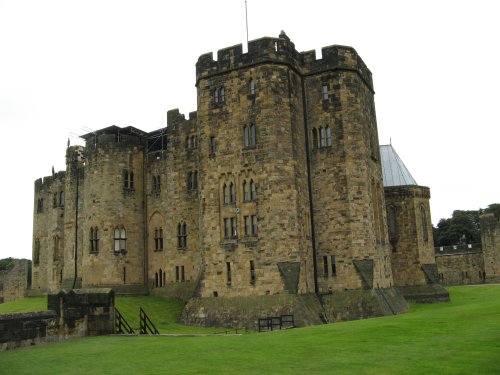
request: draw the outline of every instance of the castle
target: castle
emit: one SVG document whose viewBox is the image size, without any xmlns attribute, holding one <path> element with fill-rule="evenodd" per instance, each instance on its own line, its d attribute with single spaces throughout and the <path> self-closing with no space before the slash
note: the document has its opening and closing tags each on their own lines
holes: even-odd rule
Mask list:
<svg viewBox="0 0 500 375">
<path fill-rule="evenodd" d="M 137 128 L 112 126 L 83 135 L 85 146 L 69 146 L 66 151 L 66 170 L 35 181 L 32 288 L 45 291 L 84 287 L 110 287 L 119 293 L 146 293 L 174 296 L 188 300 L 182 320 L 198 324 L 233 324 L 264 315 L 294 312 L 302 317 L 304 324 L 328 321 L 402 312 L 408 307 L 402 296 L 415 300 L 448 300 L 447 292 L 440 286 L 434 254 L 428 188 L 417 185 L 390 145 L 379 147 L 371 73 L 353 47 L 331 46 L 322 49 L 322 59 L 317 59 L 314 51 L 299 53 L 283 31 L 277 39 L 267 37 L 249 42 L 246 54 L 239 45 L 219 50 L 215 61 L 211 53 L 200 56 L 196 65 L 197 109 L 186 118 L 176 110 L 168 111 L 166 128 L 147 133 Z"/>
</svg>

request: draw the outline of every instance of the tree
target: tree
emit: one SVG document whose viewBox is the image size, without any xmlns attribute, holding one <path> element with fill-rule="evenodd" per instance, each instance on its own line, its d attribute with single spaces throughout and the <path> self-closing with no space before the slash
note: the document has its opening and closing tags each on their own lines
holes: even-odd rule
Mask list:
<svg viewBox="0 0 500 375">
<path fill-rule="evenodd" d="M 500 219 L 500 204 L 496 203 L 492 204 L 490 204 L 486 209 L 482 210 L 479 210 L 483 213 L 492 213 L 498 219 Z"/>
<path fill-rule="evenodd" d="M 435 246 L 446 246 L 464 243 L 478 243 L 481 239 L 479 218 L 480 214 L 479 211 L 465 211 L 457 210 L 453 212 L 452 217 L 447 219 L 441 219 L 435 229 L 434 227 L 434 238 Z"/>
<path fill-rule="evenodd" d="M 8 258 L 0 259 L 0 271 L 5 270 L 9 270 L 13 268 L 15 264 L 15 262 L 14 264 L 15 259 L 10 257 Z"/>
<path fill-rule="evenodd" d="M 466 211 L 460 210 L 455 210 L 451 218 L 446 219 L 442 219 L 438 222 L 437 227 L 433 227 L 434 243 L 435 246 L 448 246 L 463 243 L 477 243 L 481 241 L 481 230 L 479 217 L 483 214 L 490 213 L 494 214 L 496 218 L 500 220 L 500 203 L 494 203 L 483 209 Z"/>
</svg>

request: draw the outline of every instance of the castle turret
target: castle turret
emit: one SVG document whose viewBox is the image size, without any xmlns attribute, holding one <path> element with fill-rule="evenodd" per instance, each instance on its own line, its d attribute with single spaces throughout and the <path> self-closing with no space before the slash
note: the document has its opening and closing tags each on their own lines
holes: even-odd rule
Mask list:
<svg viewBox="0 0 500 375">
<path fill-rule="evenodd" d="M 313 200 L 314 232 L 316 245 L 318 278 L 320 292 L 326 292 L 361 288 L 365 289 L 390 287 L 392 283 L 388 245 L 381 170 L 371 74 L 353 48 L 341 46 L 330 46 L 322 49 L 322 59 L 316 60 L 314 52 L 303 53 L 306 73 L 304 79 L 306 115 L 309 143 Z"/>
<path fill-rule="evenodd" d="M 86 174 L 79 198 L 81 202 L 79 207 L 84 219 L 79 225 L 82 241 L 78 246 L 80 252 L 81 268 L 79 272 L 84 287 L 95 286 L 145 285 L 144 250 L 145 246 L 144 187 L 144 152 L 146 133 L 132 127 L 121 128 L 112 126 L 83 136 L 86 141 L 83 170 Z"/>
<path fill-rule="evenodd" d="M 217 61 L 213 60 L 211 54 L 201 56 L 197 64 L 198 110 L 201 152 L 200 183 L 203 219 L 200 226 L 205 267 L 202 286 L 202 297 L 314 292 L 311 245 L 306 237 L 308 197 L 302 93 L 301 58 L 288 38 L 263 38 L 249 43 L 247 53 L 243 54 L 241 44 L 218 51 Z"/>
<path fill-rule="evenodd" d="M 66 198 L 65 193 L 65 184 L 66 172 L 53 172 L 52 175 L 35 181 L 35 196 L 33 221 L 32 288 L 35 291 L 47 291 L 58 290 L 62 283 L 64 260 L 64 227 Z"/>
<path fill-rule="evenodd" d="M 484 278 L 486 282 L 494 283 L 500 281 L 500 219 L 491 213 L 482 215 L 480 219 L 481 227 L 481 239 L 483 248 L 484 264 Z"/>
<path fill-rule="evenodd" d="M 394 149 L 391 145 L 384 145 L 380 147 L 382 157 L 384 184 L 388 225 L 389 242 L 391 247 L 391 256 L 394 284 L 407 299 L 426 302 L 434 300 L 448 300 L 449 296 L 447 291 L 439 285 L 438 271 L 434 254 L 434 249 L 430 208 L 430 191 L 428 187 L 418 185 Z"/>
</svg>

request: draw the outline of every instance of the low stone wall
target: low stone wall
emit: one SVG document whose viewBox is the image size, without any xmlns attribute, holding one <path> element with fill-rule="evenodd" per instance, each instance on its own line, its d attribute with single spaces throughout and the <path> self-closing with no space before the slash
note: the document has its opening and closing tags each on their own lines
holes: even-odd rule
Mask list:
<svg viewBox="0 0 500 375">
<path fill-rule="evenodd" d="M 25 259 L 15 259 L 13 268 L 7 271 L 0 271 L 0 302 L 6 302 L 25 297 L 28 286 L 29 265 L 32 261 Z"/>
<path fill-rule="evenodd" d="M 0 351 L 4 351 L 22 347 L 27 347 L 39 344 L 43 342 L 49 342 L 58 341 L 59 318 L 55 312 L 51 311 L 42 311 L 44 312 L 21 313 L 0 315 Z"/>
<path fill-rule="evenodd" d="M 110 334 L 114 332 L 114 292 L 109 289 L 94 289 L 90 290 L 72 290 L 68 292 L 62 291 L 60 293 L 48 296 L 48 311 L 29 313 L 21 313 L 0 315 L 0 351 L 35 345 L 41 343 L 62 341 L 66 339 L 89 336 Z"/>
<path fill-rule="evenodd" d="M 409 307 L 408 304 L 400 294 L 393 288 L 386 288 L 384 289 L 353 290 L 335 293 L 321 296 L 325 312 L 330 322 L 364 319 L 365 318 L 385 316 L 403 313 L 407 311 Z"/>
<path fill-rule="evenodd" d="M 294 315 L 295 325 L 299 327 L 337 321 L 352 320 L 378 316 L 391 315 L 407 311 L 408 305 L 402 296 L 393 288 L 386 289 L 356 290 L 339 292 L 318 296 L 311 294 L 304 295 L 286 294 L 246 297 L 234 297 L 192 298 L 187 304 L 179 320 L 183 323 L 202 326 L 257 329 L 258 318 L 291 314 Z"/>
<path fill-rule="evenodd" d="M 429 284 L 425 285 L 409 286 L 395 287 L 404 297 L 408 301 L 420 303 L 428 303 L 445 302 L 449 302 L 450 300 L 448 291 L 440 284 Z"/>
<path fill-rule="evenodd" d="M 478 251 L 476 252 L 469 251 L 462 253 L 446 254 L 440 255 L 436 254 L 436 261 L 440 282 L 444 285 L 453 285 L 476 284 L 484 282 L 485 273 L 483 251 Z"/>
<path fill-rule="evenodd" d="M 196 282 L 190 281 L 179 283 L 180 282 L 171 283 L 166 283 L 166 285 L 162 287 L 153 288 L 149 291 L 151 296 L 158 296 L 168 298 L 174 298 L 184 303 L 188 302 L 194 294 L 196 286 Z"/>
</svg>

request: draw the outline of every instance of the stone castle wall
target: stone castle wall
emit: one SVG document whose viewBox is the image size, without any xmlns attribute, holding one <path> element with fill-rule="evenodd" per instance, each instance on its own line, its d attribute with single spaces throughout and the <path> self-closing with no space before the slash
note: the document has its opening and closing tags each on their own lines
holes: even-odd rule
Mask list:
<svg viewBox="0 0 500 375">
<path fill-rule="evenodd" d="M 65 240 L 64 242 L 65 232 L 64 225 L 65 221 L 66 191 L 66 172 L 58 172 L 50 176 L 35 181 L 34 212 L 33 237 L 33 250 L 32 257 L 33 263 L 32 276 L 32 289 L 39 290 L 53 290 L 59 288 L 61 284 L 65 258 L 64 248 Z"/>
<path fill-rule="evenodd" d="M 59 342 L 67 339 L 109 334 L 114 333 L 114 292 L 108 289 L 92 290 L 73 290 L 67 293 L 62 292 L 48 296 L 48 311 L 8 314 L 0 315 L 0 352 L 45 343 Z"/>
<path fill-rule="evenodd" d="M 485 276 L 487 281 L 496 282 L 500 282 L 500 220 L 492 214 L 486 214 L 480 217 L 482 241 L 484 256 L 484 266 Z"/>
<path fill-rule="evenodd" d="M 429 188 L 420 186 L 395 186 L 385 188 L 385 195 L 387 210 L 387 214 L 393 222 L 392 227 L 389 231 L 389 240 L 392 250 L 392 257 L 394 284 L 396 286 L 426 285 L 428 281 L 421 265 L 435 264 L 432 229 L 429 201 L 430 197 Z"/>
<path fill-rule="evenodd" d="M 31 261 L 24 259 L 18 259 L 14 261 L 14 267 L 9 270 L 4 270 L 0 271 L 0 302 L 6 302 L 25 297 L 27 289 L 32 285 L 30 285 L 31 277 L 29 267 Z"/>
<path fill-rule="evenodd" d="M 439 278 L 440 282 L 445 285 L 453 285 L 476 284 L 485 282 L 485 263 L 484 254 L 480 246 L 471 246 L 471 249 L 466 245 L 455 246 L 456 250 L 451 247 L 442 248 L 437 248 L 435 260 L 437 265 Z"/>
<path fill-rule="evenodd" d="M 114 287 L 120 289 L 142 286 L 160 295 L 172 294 L 184 299 L 187 291 L 202 299 L 337 292 L 347 290 L 389 288 L 393 285 L 391 258 L 371 74 L 355 50 L 349 47 L 333 46 L 323 48 L 321 60 L 312 52 L 298 53 L 289 38 L 283 32 L 279 38 L 262 38 L 249 43 L 248 52 L 243 54 L 241 45 L 219 50 L 215 61 L 211 53 L 200 56 L 196 65 L 197 111 L 190 113 L 188 119 L 177 110 L 168 111 L 166 128 L 147 133 L 135 128 L 111 126 L 83 136 L 87 146 L 69 146 L 66 152 L 67 168 L 57 177 L 38 180 L 35 185 L 35 204 L 62 188 L 65 194 L 65 207 L 34 213 L 34 251 L 38 251 L 39 259 L 33 270 L 37 288 L 53 290 L 74 285 Z M 55 235 L 61 241 L 55 258 L 52 244 Z M 424 254 L 418 254 L 419 261 L 427 261 Z"/>
</svg>

